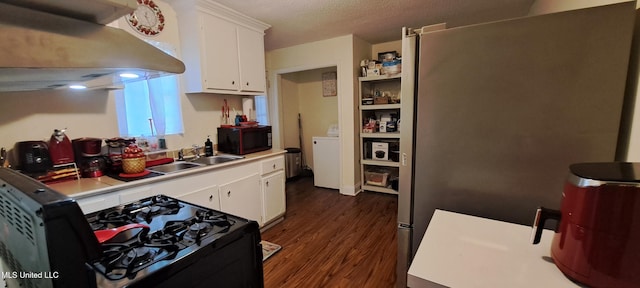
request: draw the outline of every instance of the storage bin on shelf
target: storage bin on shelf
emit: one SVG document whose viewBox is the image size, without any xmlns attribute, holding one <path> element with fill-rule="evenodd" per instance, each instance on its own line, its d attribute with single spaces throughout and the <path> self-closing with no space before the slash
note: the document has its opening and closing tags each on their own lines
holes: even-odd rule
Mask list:
<svg viewBox="0 0 640 288">
<path fill-rule="evenodd" d="M 367 185 L 386 187 L 387 186 L 387 182 L 389 175 L 390 174 L 386 172 L 366 171 L 364 172 L 365 176 L 365 180 Z"/>
</svg>

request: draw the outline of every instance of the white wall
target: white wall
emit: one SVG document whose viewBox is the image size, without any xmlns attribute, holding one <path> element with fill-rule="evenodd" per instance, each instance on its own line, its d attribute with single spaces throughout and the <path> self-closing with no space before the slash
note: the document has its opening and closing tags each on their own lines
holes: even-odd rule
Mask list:
<svg viewBox="0 0 640 288">
<path fill-rule="evenodd" d="M 360 73 L 360 60 L 377 58 L 377 52 L 374 53 L 379 45 L 373 45 L 359 38 L 354 38 L 354 47 L 353 52 L 355 61 L 354 66 L 358 71 L 355 72 L 359 75 Z M 362 172 L 360 162 L 360 139 L 356 140 L 353 146 L 354 152 L 356 159 L 354 160 L 357 165 L 355 166 L 354 171 L 358 178 L 356 182 L 359 190 L 362 185 L 360 175 Z M 355 96 L 352 100 L 355 108 L 358 109 L 361 100 L 359 88 L 359 83 L 358 78 L 354 79 L 356 88 Z M 353 122 L 356 123 L 353 133 L 358 136 L 362 128 L 360 121 L 360 117 L 359 112 L 354 114 Z M 381 45 L 386 47 L 378 49 L 388 49 L 385 44 Z M 401 52 L 401 49 L 397 50 Z M 390 50 L 383 50 L 388 51 Z"/>
<path fill-rule="evenodd" d="M 352 35 L 347 35 L 330 39 L 269 51 L 266 56 L 269 87 L 270 117 L 274 124 L 274 135 L 278 135 L 274 141 L 274 146 L 283 148 L 282 128 L 284 124 L 279 114 L 283 106 L 280 94 L 280 75 L 288 73 L 326 67 L 336 66 L 338 77 L 337 81 L 338 101 L 338 116 L 340 128 L 340 159 L 339 168 L 341 172 L 341 184 L 340 193 L 354 196 L 359 189 L 359 174 L 356 174 L 357 168 L 355 127 L 356 111 L 355 101 L 357 77 L 359 71 L 358 66 L 360 59 L 354 57 L 354 43 L 362 41 Z"/>
<path fill-rule="evenodd" d="M 282 108 L 279 112 L 278 117 L 282 119 L 283 126 L 282 127 L 282 146 L 283 148 L 294 147 L 300 148 L 298 117 L 299 109 L 298 84 L 298 72 L 293 73 L 282 74 L 280 84 L 280 94 L 282 101 Z M 310 152 L 302 151 L 306 154 L 312 153 Z"/>
<path fill-rule="evenodd" d="M 397 41 L 392 41 L 388 42 L 373 44 L 371 48 L 371 55 L 373 59 L 377 59 L 378 57 L 378 53 L 393 51 L 396 51 L 399 56 L 402 52 L 402 44 L 401 40 L 395 40 Z M 401 35 L 400 30 L 398 33 L 399 37 Z"/>
</svg>

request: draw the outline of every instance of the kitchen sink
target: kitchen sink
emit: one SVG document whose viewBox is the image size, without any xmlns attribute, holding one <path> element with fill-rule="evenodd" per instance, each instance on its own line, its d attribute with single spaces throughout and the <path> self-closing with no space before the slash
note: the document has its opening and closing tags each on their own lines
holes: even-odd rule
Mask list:
<svg viewBox="0 0 640 288">
<path fill-rule="evenodd" d="M 172 163 L 155 166 L 149 167 L 148 170 L 160 173 L 164 173 L 164 174 L 177 172 L 180 171 L 187 169 L 195 168 L 204 166 L 203 164 L 190 162 L 185 162 L 179 161 L 181 162 L 174 162 Z"/>
<path fill-rule="evenodd" d="M 245 158 L 243 156 L 227 155 L 217 155 L 215 156 L 201 157 L 190 161 L 190 163 L 195 163 L 207 165 L 213 165 Z"/>
</svg>

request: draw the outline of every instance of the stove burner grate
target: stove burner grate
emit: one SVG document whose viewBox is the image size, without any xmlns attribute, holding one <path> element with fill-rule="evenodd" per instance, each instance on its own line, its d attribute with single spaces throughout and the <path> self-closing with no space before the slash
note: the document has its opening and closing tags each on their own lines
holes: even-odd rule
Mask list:
<svg viewBox="0 0 640 288">
<path fill-rule="evenodd" d="M 100 230 L 113 228 L 133 223 L 133 219 L 128 215 L 115 210 L 106 212 L 104 211 L 100 212 L 96 215 L 94 220 L 90 222 L 90 225 L 93 230 Z"/>
<path fill-rule="evenodd" d="M 173 247 L 169 244 L 161 248 L 152 246 L 131 246 L 127 244 L 103 244 L 104 251 L 104 257 L 93 264 L 97 269 L 110 280 L 119 280 L 132 275 L 158 261 L 168 259 L 175 257 L 177 249 L 164 249 Z M 134 242 L 134 245 L 138 242 Z"/>
</svg>

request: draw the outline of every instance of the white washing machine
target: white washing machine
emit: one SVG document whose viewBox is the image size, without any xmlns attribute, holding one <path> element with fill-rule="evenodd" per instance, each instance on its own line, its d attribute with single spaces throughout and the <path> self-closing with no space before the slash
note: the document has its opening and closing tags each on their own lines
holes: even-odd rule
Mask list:
<svg viewBox="0 0 640 288">
<path fill-rule="evenodd" d="M 335 189 L 339 189 L 340 185 L 340 180 L 339 141 L 339 137 L 321 137 L 317 136 L 312 138 L 313 148 L 313 164 L 314 186 Z"/>
</svg>

